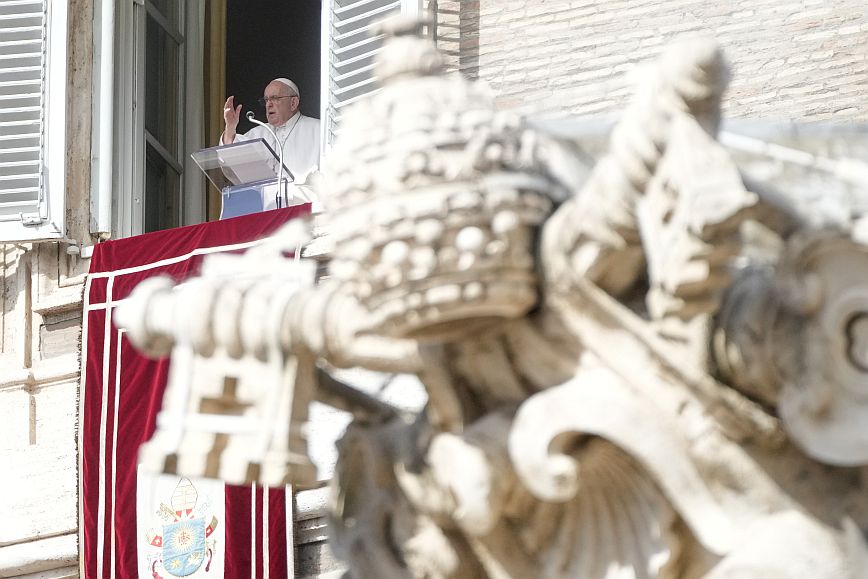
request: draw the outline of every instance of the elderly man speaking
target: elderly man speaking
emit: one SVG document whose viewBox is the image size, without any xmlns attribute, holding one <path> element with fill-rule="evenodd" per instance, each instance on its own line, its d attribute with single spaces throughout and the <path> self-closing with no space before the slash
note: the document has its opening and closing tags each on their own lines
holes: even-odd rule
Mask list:
<svg viewBox="0 0 868 579">
<path fill-rule="evenodd" d="M 225 129 L 219 144 L 227 144 L 235 142 L 263 138 L 276 151 L 282 146 L 284 164 L 294 175 L 296 183 L 303 183 L 309 173 L 316 169 L 319 161 L 320 139 L 320 120 L 302 115 L 299 110 L 300 100 L 298 88 L 290 79 L 278 78 L 266 85 L 263 98 L 259 100 L 265 107 L 267 120 L 276 133 L 279 143 L 275 143 L 272 135 L 263 127 L 257 126 L 241 136 L 236 131 L 243 105 L 234 105 L 234 96 L 229 96 L 224 106 Z"/>
</svg>

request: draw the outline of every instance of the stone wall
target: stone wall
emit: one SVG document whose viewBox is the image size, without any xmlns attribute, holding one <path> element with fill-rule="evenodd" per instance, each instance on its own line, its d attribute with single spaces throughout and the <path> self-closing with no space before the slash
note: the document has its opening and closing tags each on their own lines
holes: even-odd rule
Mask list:
<svg viewBox="0 0 868 579">
<path fill-rule="evenodd" d="M 724 116 L 740 118 L 768 117 L 799 120 L 868 120 L 868 41 L 868 12 L 862 0 L 734 0 L 711 2 L 704 0 L 427 0 L 436 17 L 435 35 L 452 68 L 489 83 L 501 107 L 527 113 L 567 113 L 584 117 L 617 114 L 631 95 L 638 64 L 652 60 L 667 42 L 678 35 L 700 33 L 714 36 L 722 45 L 734 71 L 724 110 Z"/>
<path fill-rule="evenodd" d="M 24 246 L 6 245 L 0 248 L 0 294 L 2 337 L 0 344 L 0 486 L 4 491 L 0 494 L 0 577 L 51 570 L 55 578 L 77 577 L 77 503 L 76 414 L 79 373 L 79 339 L 81 328 L 81 296 L 83 277 L 78 259 L 66 254 L 64 246 L 54 242 Z"/>
</svg>

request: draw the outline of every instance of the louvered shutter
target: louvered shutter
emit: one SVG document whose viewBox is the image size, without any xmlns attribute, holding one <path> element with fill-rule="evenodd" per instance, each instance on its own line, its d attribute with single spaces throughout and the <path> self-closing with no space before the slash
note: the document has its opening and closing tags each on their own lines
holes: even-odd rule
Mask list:
<svg viewBox="0 0 868 579">
<path fill-rule="evenodd" d="M 377 86 L 373 71 L 375 55 L 382 49 L 383 37 L 372 33 L 375 24 L 379 21 L 402 12 L 407 15 L 418 15 L 421 0 L 324 0 L 323 24 L 324 28 L 322 118 L 324 151 L 328 151 L 339 131 L 341 118 L 348 106 L 375 91 Z"/>
<path fill-rule="evenodd" d="M 63 237 L 63 206 L 65 111 L 66 2 L 41 0 L 1 0 L 0 5 L 0 242 L 44 239 Z M 60 197 L 55 206 L 51 202 L 54 197 Z M 49 119 L 56 124 L 49 130 Z M 59 194 L 51 188 L 60 188 Z"/>
</svg>

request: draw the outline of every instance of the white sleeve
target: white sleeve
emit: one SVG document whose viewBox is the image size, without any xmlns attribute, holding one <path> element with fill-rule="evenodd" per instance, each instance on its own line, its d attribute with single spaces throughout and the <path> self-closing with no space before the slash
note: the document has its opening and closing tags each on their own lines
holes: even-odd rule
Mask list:
<svg viewBox="0 0 868 579">
<path fill-rule="evenodd" d="M 235 139 L 234 139 L 233 143 L 247 141 L 256 138 L 250 134 L 257 128 L 252 129 L 246 134 L 236 133 Z M 224 133 L 221 134 L 219 142 L 219 146 L 220 145 L 230 144 L 224 142 L 224 136 L 223 138 Z"/>
</svg>

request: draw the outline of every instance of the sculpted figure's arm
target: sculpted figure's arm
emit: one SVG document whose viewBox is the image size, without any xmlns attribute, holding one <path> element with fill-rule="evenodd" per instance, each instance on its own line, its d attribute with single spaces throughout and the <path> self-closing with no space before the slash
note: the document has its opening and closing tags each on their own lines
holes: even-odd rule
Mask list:
<svg viewBox="0 0 868 579">
<path fill-rule="evenodd" d="M 234 103 L 234 96 L 229 96 L 224 104 L 223 115 L 225 124 L 225 128 L 221 139 L 223 144 L 229 144 L 235 141 L 237 126 L 239 122 L 242 105 L 240 104 L 236 107 Z"/>
</svg>

